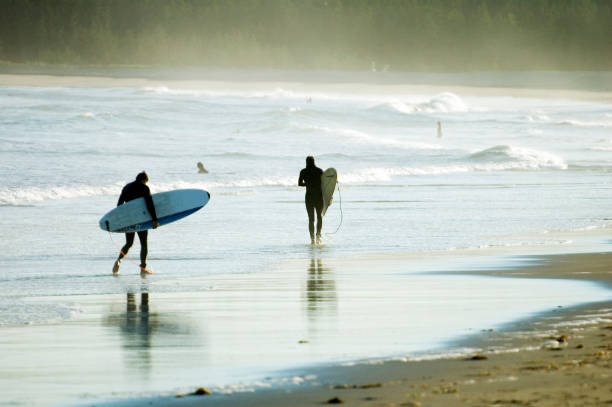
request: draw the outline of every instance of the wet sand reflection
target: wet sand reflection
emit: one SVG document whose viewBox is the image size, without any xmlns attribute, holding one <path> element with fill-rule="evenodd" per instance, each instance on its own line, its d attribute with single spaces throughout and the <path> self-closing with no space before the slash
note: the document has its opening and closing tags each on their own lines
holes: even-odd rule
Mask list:
<svg viewBox="0 0 612 407">
<path fill-rule="evenodd" d="M 336 314 L 337 302 L 336 286 L 332 271 L 329 267 L 324 267 L 321 258 L 315 258 L 314 255 L 311 259 L 310 264 L 307 270 L 308 276 L 306 287 L 307 312 L 310 319 L 315 319 L 317 316 L 325 314 Z"/>
</svg>

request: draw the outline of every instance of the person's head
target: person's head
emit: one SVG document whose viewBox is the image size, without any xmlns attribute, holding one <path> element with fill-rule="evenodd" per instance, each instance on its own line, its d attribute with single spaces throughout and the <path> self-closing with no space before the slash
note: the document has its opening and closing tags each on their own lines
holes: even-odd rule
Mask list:
<svg viewBox="0 0 612 407">
<path fill-rule="evenodd" d="M 202 162 L 198 162 L 197 165 L 197 167 L 201 170 L 205 169 L 204 168 L 203 164 Z"/>
<path fill-rule="evenodd" d="M 136 181 L 138 181 L 146 184 L 148 181 L 148 176 L 145 171 L 143 171 L 139 173 L 136 178 Z"/>
<path fill-rule="evenodd" d="M 306 167 L 309 168 L 310 168 L 315 166 L 315 161 L 313 156 L 307 156 L 306 159 Z"/>
</svg>

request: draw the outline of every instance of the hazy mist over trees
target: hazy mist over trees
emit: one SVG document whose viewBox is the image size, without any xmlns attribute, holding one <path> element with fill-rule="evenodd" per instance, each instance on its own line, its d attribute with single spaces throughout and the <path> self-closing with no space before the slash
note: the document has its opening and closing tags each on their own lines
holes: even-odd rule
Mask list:
<svg viewBox="0 0 612 407">
<path fill-rule="evenodd" d="M 377 70 L 410 71 L 435 70 L 441 71 L 543 69 L 574 70 L 612 70 L 612 0 L 0 0 L 0 62 L 84 65 L 143 65 L 368 70 L 375 66 Z"/>
</svg>

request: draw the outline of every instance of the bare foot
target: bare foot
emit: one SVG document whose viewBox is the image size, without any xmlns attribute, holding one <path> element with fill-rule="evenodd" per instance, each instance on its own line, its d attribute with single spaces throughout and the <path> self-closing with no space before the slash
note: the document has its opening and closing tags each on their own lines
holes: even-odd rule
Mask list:
<svg viewBox="0 0 612 407">
<path fill-rule="evenodd" d="M 151 270 L 146 268 L 146 266 L 139 265 L 140 268 L 141 276 L 144 277 L 147 275 L 153 274 L 155 273 Z"/>
<path fill-rule="evenodd" d="M 120 262 L 118 259 L 114 264 L 112 271 L 113 275 L 117 275 L 119 274 Z"/>
</svg>

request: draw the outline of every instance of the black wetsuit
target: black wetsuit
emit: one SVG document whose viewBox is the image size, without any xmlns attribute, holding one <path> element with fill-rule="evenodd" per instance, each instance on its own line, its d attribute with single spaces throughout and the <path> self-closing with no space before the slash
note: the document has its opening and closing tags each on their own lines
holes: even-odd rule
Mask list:
<svg viewBox="0 0 612 407">
<path fill-rule="evenodd" d="M 322 215 L 323 201 L 321 185 L 321 178 L 323 171 L 319 168 L 313 165 L 313 166 L 302 169 L 299 176 L 298 185 L 306 187 L 305 202 L 309 220 L 309 232 L 312 240 L 314 241 L 314 214 L 316 209 L 317 221 L 317 230 L 316 237 L 320 238 L 322 226 Z"/>
<path fill-rule="evenodd" d="M 134 181 L 124 186 L 116 206 L 118 206 L 124 203 L 141 197 L 145 199 L 146 205 L 152 217 L 153 221 L 157 221 L 157 217 L 149 187 L 141 181 Z M 141 263 L 141 267 L 146 267 L 146 260 L 148 249 L 147 239 L 148 235 L 147 230 L 137 232 L 141 247 L 140 257 Z M 119 261 L 126 255 L 133 244 L 135 232 L 130 232 L 125 234 L 126 238 L 126 243 L 121 250 L 119 257 Z"/>
</svg>

